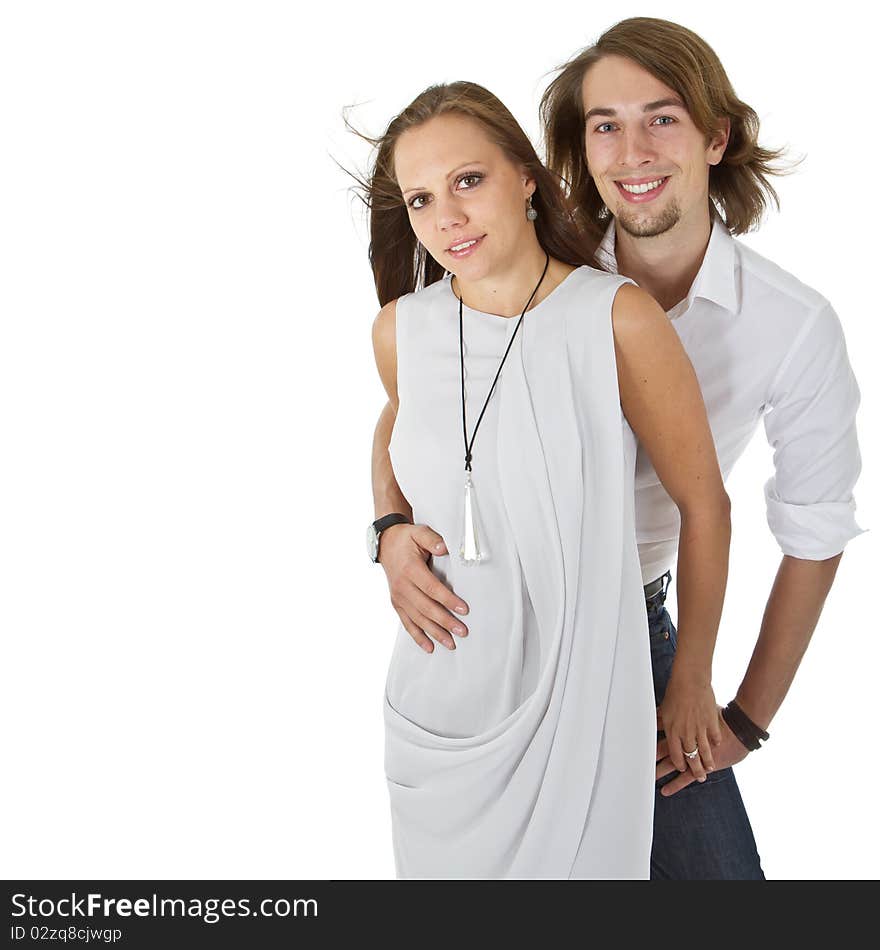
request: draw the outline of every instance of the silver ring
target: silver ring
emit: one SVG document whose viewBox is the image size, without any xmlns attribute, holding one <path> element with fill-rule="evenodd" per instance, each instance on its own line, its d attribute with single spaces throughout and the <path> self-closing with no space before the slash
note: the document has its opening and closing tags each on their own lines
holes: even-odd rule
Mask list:
<svg viewBox="0 0 880 950">
<path fill-rule="evenodd" d="M 698 753 L 698 747 L 694 747 L 696 748 L 691 752 L 684 752 L 684 754 L 688 759 L 692 759 L 696 757 Z"/>
</svg>

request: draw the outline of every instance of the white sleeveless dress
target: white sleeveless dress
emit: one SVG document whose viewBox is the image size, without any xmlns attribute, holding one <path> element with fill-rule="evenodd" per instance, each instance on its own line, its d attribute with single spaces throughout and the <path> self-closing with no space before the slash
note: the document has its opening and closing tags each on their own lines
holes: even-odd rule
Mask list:
<svg viewBox="0 0 880 950">
<path fill-rule="evenodd" d="M 456 651 L 435 643 L 433 654 L 423 651 L 399 625 L 384 691 L 385 764 L 398 878 L 649 878 L 653 818 L 656 724 L 646 615 L 634 523 L 634 471 L 637 443 L 619 404 L 611 315 L 616 290 L 630 280 L 583 266 L 574 271 L 524 317 L 473 444 L 472 476 L 486 561 L 466 566 L 458 555 L 463 525 L 464 472 L 458 302 L 448 277 L 398 300 L 396 311 L 399 408 L 389 447 L 394 473 L 418 523 L 426 523 L 443 536 L 451 554 L 431 559 L 432 571 L 469 604 L 468 637 L 455 639 Z M 463 308 L 468 439 L 519 317 L 507 318 Z"/>
</svg>

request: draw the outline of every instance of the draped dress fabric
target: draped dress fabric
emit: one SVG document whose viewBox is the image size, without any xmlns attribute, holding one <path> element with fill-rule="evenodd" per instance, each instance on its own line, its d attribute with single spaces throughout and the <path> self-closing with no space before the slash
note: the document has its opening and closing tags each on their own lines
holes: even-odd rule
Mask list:
<svg viewBox="0 0 880 950">
<path fill-rule="evenodd" d="M 637 443 L 620 407 L 611 317 L 614 295 L 628 279 L 583 266 L 573 271 L 523 319 L 474 442 L 472 468 L 481 540 L 490 551 L 486 562 L 464 565 L 458 554 L 463 526 L 464 446 L 462 429 L 458 302 L 448 277 L 398 300 L 396 310 L 398 411 L 389 447 L 394 473 L 419 522 L 442 534 L 450 553 L 430 561 L 433 572 L 469 604 L 468 637 L 457 638 L 454 652 L 438 644 L 426 654 L 399 624 L 384 689 L 385 772 L 390 799 L 395 866 L 398 878 L 649 878 L 653 818 L 656 724 L 646 615 L 634 523 L 634 475 Z M 469 438 L 518 319 L 463 309 Z"/>
</svg>

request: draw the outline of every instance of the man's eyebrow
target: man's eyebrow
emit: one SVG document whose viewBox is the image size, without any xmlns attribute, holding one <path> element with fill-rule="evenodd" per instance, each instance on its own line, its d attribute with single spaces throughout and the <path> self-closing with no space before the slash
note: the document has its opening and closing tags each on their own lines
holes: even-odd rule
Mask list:
<svg viewBox="0 0 880 950">
<path fill-rule="evenodd" d="M 685 104 L 678 97 L 669 97 L 645 104 L 643 108 L 643 112 L 648 112 L 663 108 L 670 106 L 676 106 L 686 110 Z"/>
<path fill-rule="evenodd" d="M 484 163 L 477 161 L 473 161 L 471 162 L 467 162 L 459 166 L 447 174 L 447 180 L 469 166 L 481 165 Z M 401 194 L 405 195 L 413 191 L 421 191 L 428 190 L 421 186 L 404 189 Z"/>
<path fill-rule="evenodd" d="M 676 97 L 669 97 L 658 100 L 648 103 L 643 106 L 643 112 L 645 113 L 669 106 L 675 106 L 686 110 L 686 106 L 681 100 Z M 585 121 L 589 120 L 592 116 L 596 115 L 608 117 L 613 117 L 617 115 L 616 110 L 608 107 L 597 107 L 588 111 L 584 116 Z"/>
</svg>

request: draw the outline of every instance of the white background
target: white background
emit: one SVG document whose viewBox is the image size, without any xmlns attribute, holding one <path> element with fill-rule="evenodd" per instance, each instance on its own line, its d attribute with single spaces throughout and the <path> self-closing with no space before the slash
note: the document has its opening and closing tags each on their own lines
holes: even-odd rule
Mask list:
<svg viewBox="0 0 880 950">
<path fill-rule="evenodd" d="M 612 8 L 568 1 L 519 10 L 499 1 L 449 6 L 387 0 L 382 5 L 295 5 L 294 2 L 5 3 L 0 24 L 1 337 L 0 342 L 0 619 L 3 647 L 3 876 L 20 878 L 366 878 L 394 876 L 383 762 L 382 693 L 396 625 L 382 570 L 367 561 L 363 534 L 372 514 L 369 463 L 373 426 L 385 399 L 373 362 L 369 331 L 376 311 L 362 210 L 331 157 L 364 170 L 369 155 L 342 126 L 342 107 L 361 102 L 351 118 L 373 134 L 430 82 L 470 79 L 492 88 L 536 138 L 538 101 L 550 71 L 619 18 L 647 14 L 675 19 L 702 34 L 721 56 L 739 96 L 759 110 L 765 142 L 807 157 L 797 174 L 778 183 L 783 208 L 745 241 L 825 294 L 840 313 L 863 399 L 859 422 L 864 464 L 856 518 L 870 532 L 851 542 L 808 654 L 765 747 L 736 768 L 768 879 L 877 877 L 876 673 L 879 659 L 876 597 L 877 355 L 876 351 L 877 133 L 873 33 L 859 28 L 856 3 L 828 4 L 824 19 L 765 3 L 619 3 Z M 746 667 L 780 555 L 765 523 L 762 485 L 772 470 L 762 427 L 728 483 L 734 504 L 733 564 L 714 674 L 719 701 L 731 698 Z"/>
</svg>

